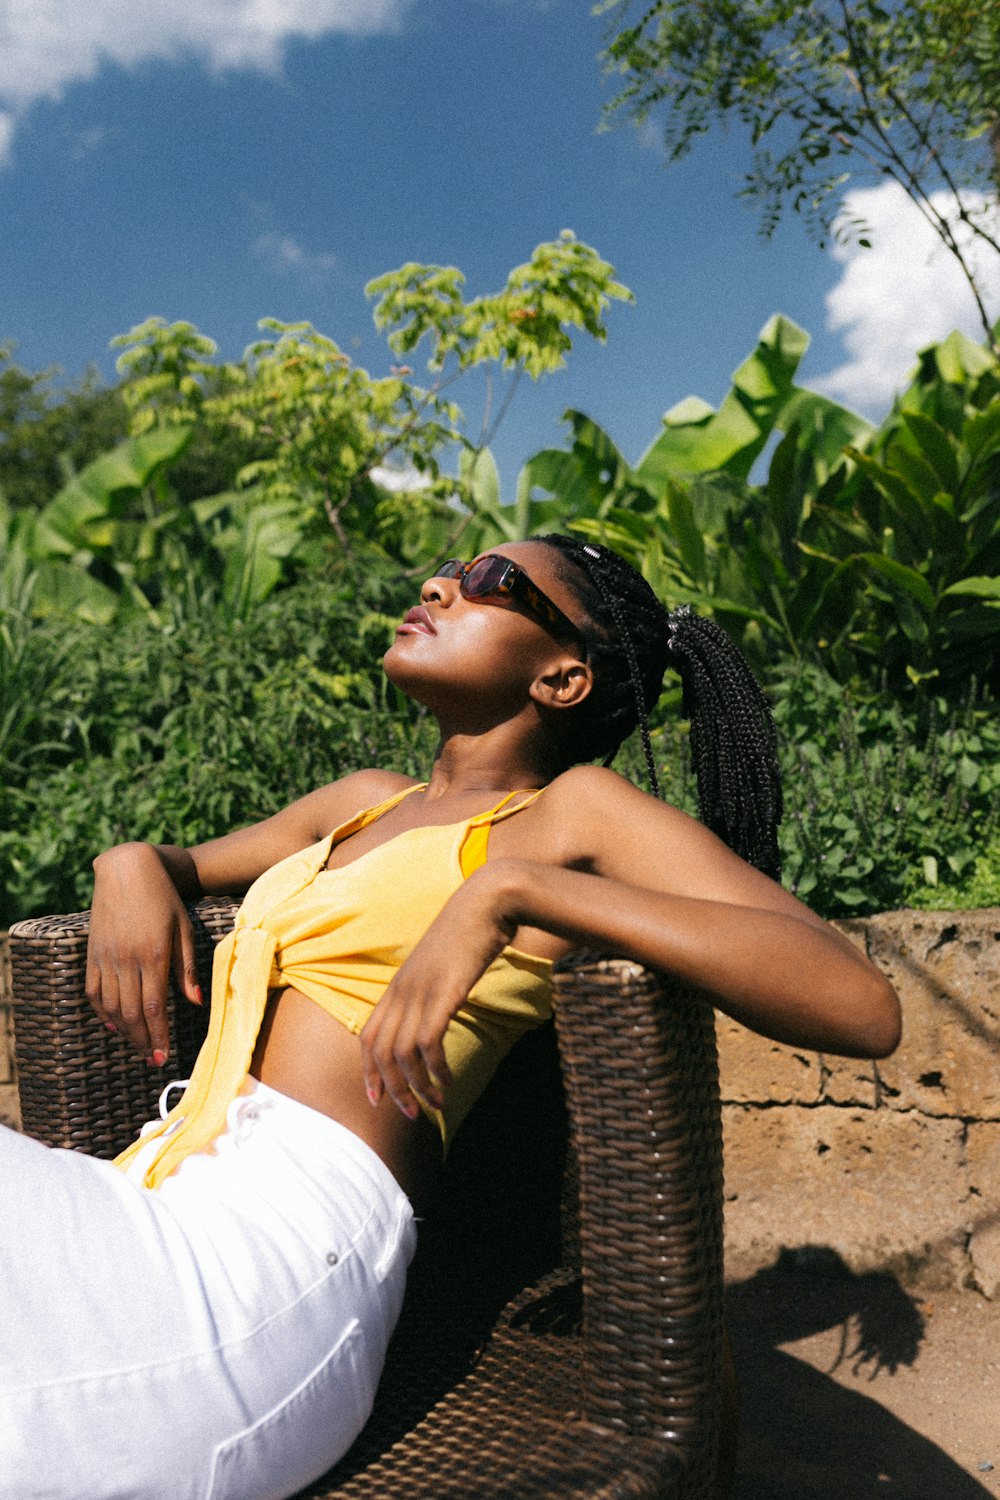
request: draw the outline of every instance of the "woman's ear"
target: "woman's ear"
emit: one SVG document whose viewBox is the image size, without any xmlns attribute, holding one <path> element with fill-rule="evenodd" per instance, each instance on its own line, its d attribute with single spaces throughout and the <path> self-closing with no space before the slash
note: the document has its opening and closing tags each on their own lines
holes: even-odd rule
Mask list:
<svg viewBox="0 0 1000 1500">
<path fill-rule="evenodd" d="M 529 688 L 530 696 L 540 706 L 551 709 L 568 708 L 582 702 L 591 692 L 593 685 L 593 674 L 590 665 L 573 656 L 564 656 L 536 677 Z"/>
</svg>

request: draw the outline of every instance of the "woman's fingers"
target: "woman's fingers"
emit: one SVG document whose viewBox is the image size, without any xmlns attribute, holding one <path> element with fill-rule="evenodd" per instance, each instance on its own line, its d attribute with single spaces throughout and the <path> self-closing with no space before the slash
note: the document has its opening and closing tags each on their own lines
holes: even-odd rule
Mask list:
<svg viewBox="0 0 1000 1500">
<path fill-rule="evenodd" d="M 101 968 L 88 951 L 88 956 L 85 979 L 85 995 L 98 1017 L 108 1029 L 117 1031 L 117 984 L 114 988 L 114 994 L 104 979 Z"/>
<path fill-rule="evenodd" d="M 159 973 L 152 975 L 142 972 L 141 1011 L 136 1021 L 140 1050 L 143 1044 L 148 1048 L 143 1054 L 155 1067 L 163 1067 L 169 1054 L 169 1030 L 168 993 L 165 975 Z"/>
<path fill-rule="evenodd" d="M 445 1016 L 439 1024 L 425 1027 L 417 1035 L 415 1045 L 422 1077 L 426 1079 L 426 1096 L 435 1107 L 441 1107 L 443 1092 L 452 1081 L 443 1046 L 443 1038 L 450 1016 Z"/>
<path fill-rule="evenodd" d="M 166 977 L 158 964 L 143 964 L 137 961 L 134 966 L 102 967 L 92 962 L 87 965 L 86 997 L 105 1026 L 122 1034 L 143 1058 L 153 1066 L 163 1066 L 169 1055 L 169 1020 Z"/>
<path fill-rule="evenodd" d="M 203 1006 L 204 1000 L 198 979 L 193 928 L 186 912 L 182 912 L 178 917 L 177 928 L 173 950 L 174 971 L 178 987 L 183 995 L 191 1002 Z"/>
<path fill-rule="evenodd" d="M 422 1101 L 434 1109 L 443 1105 L 444 1090 L 452 1079 L 441 1043 L 451 1012 L 439 1003 L 422 1003 L 415 997 L 406 999 L 390 985 L 361 1034 L 365 1087 L 370 1101 L 376 1105 L 386 1091 L 407 1118 L 416 1119 Z"/>
<path fill-rule="evenodd" d="M 192 926 L 177 891 L 156 851 L 147 845 L 125 845 L 101 855 L 95 863 L 95 887 L 91 915 L 86 994 L 104 1023 L 120 1031 L 149 1063 L 162 1067 L 169 1055 L 169 987 L 172 972 L 181 991 L 191 1002 L 202 1003 L 195 963 L 195 947 Z"/>
<path fill-rule="evenodd" d="M 377 1104 L 386 1092 L 405 1116 L 410 1119 L 416 1119 L 419 1112 L 419 1103 L 397 1058 L 400 1018 L 398 1014 L 393 1014 L 392 1001 L 379 1016 L 385 996 L 361 1033 L 366 1093 L 371 1102 Z"/>
</svg>

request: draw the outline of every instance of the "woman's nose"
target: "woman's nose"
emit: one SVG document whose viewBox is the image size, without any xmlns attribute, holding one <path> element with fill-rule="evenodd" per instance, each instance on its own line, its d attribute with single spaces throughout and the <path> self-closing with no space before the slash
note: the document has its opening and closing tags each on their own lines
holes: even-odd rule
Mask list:
<svg viewBox="0 0 1000 1500">
<path fill-rule="evenodd" d="M 420 599 L 423 604 L 433 601 L 440 603 L 449 601 L 453 594 L 458 590 L 459 584 L 458 580 L 448 579 L 435 576 L 425 581 L 421 588 Z"/>
</svg>

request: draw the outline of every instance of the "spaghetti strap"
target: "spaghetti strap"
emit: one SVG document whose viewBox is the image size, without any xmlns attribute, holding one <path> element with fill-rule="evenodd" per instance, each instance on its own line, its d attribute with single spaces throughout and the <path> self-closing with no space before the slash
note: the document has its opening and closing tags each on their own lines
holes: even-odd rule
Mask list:
<svg viewBox="0 0 1000 1500">
<path fill-rule="evenodd" d="M 531 804 L 541 795 L 544 788 L 533 790 L 514 806 L 508 806 L 514 797 L 519 796 L 524 789 L 518 789 L 508 794 L 492 809 L 469 820 L 460 851 L 460 863 L 463 875 L 466 879 L 486 862 L 490 832 L 495 823 L 515 814 Z"/>
<path fill-rule="evenodd" d="M 359 827 L 365 826 L 370 822 L 390 810 L 412 793 L 426 788 L 427 784 L 418 782 L 393 795 L 372 807 L 365 809 L 354 815 L 349 822 L 353 823 L 357 822 Z"/>
<path fill-rule="evenodd" d="M 545 788 L 537 789 L 516 789 L 504 796 L 494 808 L 475 816 L 468 821 L 471 828 L 485 825 L 489 826 L 515 814 L 532 803 L 541 795 Z M 513 806 L 507 806 L 514 798 L 524 794 L 524 800 Z"/>
<path fill-rule="evenodd" d="M 331 831 L 329 836 L 330 850 L 347 837 L 363 828 L 390 810 L 412 793 L 426 788 L 427 783 L 415 783 L 375 805 L 358 811 Z"/>
</svg>

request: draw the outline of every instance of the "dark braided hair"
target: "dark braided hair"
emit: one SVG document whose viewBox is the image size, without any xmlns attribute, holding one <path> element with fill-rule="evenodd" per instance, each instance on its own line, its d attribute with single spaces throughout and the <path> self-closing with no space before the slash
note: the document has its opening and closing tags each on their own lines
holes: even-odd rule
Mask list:
<svg viewBox="0 0 1000 1500">
<path fill-rule="evenodd" d="M 689 721 L 692 758 L 697 778 L 700 819 L 740 856 L 775 879 L 781 874 L 776 832 L 783 811 L 774 726 L 768 706 L 742 654 L 713 620 L 696 615 L 688 605 L 668 612 L 641 575 L 612 550 L 598 544 L 552 532 L 533 539 L 554 548 L 568 566 L 562 574 L 587 614 L 582 626 L 594 679 L 590 696 L 559 720 L 564 762 L 601 759 L 608 765 L 626 737 L 639 726 L 653 795 L 660 795 L 648 727 L 648 714 L 657 703 L 667 666 L 677 669 L 683 685 L 682 712 Z"/>
</svg>

